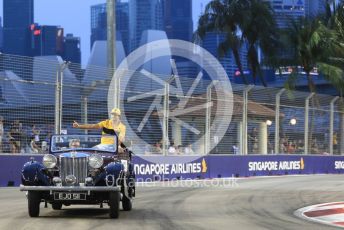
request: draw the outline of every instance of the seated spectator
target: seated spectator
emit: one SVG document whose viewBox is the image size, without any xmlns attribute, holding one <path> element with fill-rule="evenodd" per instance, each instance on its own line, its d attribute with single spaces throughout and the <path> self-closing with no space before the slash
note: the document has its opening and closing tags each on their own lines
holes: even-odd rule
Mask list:
<svg viewBox="0 0 344 230">
<path fill-rule="evenodd" d="M 239 148 L 235 145 L 234 146 L 233 144 L 232 149 L 234 155 L 239 155 Z"/>
<path fill-rule="evenodd" d="M 11 132 L 8 133 L 8 138 L 10 145 L 10 152 L 14 154 L 17 153 L 21 152 L 20 151 L 20 142 L 15 139 L 11 134 Z"/>
<path fill-rule="evenodd" d="M 314 154 L 319 154 L 320 152 L 319 151 L 319 147 L 317 141 L 317 139 L 313 139 L 311 145 L 311 152 Z"/>
<path fill-rule="evenodd" d="M 176 154 L 178 155 L 182 155 L 183 153 L 183 149 L 181 145 L 178 145 L 176 151 L 177 149 Z"/>
<path fill-rule="evenodd" d="M 30 144 L 31 152 L 37 154 L 35 153 L 40 153 L 41 151 L 41 150 L 38 145 L 37 146 L 34 136 L 31 140 Z"/>
<path fill-rule="evenodd" d="M 189 144 L 188 146 L 184 148 L 184 152 L 186 155 L 190 155 L 194 154 L 194 151 L 192 149 L 192 144 Z"/>
<path fill-rule="evenodd" d="M 162 143 L 158 142 L 154 145 L 152 153 L 155 154 L 161 154 L 162 153 L 161 144 Z"/>
<path fill-rule="evenodd" d="M 295 153 L 295 145 L 291 142 L 289 142 L 287 151 L 288 151 L 289 154 L 291 154 Z"/>
<path fill-rule="evenodd" d="M 177 150 L 175 146 L 174 147 L 174 142 L 171 142 L 171 144 L 169 148 L 168 149 L 168 154 L 172 154 L 173 155 L 177 153 Z"/>
<path fill-rule="evenodd" d="M 73 149 L 78 148 L 80 148 L 80 140 L 78 139 L 72 139 L 69 144 L 69 147 Z"/>
<path fill-rule="evenodd" d="M 255 154 L 259 154 L 259 150 L 258 139 L 259 138 L 255 137 L 253 147 L 253 153 Z"/>
<path fill-rule="evenodd" d="M 287 150 L 286 146 L 284 142 L 280 142 L 280 154 L 284 154 L 288 151 Z"/>
<path fill-rule="evenodd" d="M 37 125 L 33 125 L 31 130 L 31 134 L 34 138 L 36 143 L 39 142 L 40 142 L 40 134 L 41 130 L 40 129 L 35 126 Z"/>
<path fill-rule="evenodd" d="M 21 127 L 21 122 L 20 124 L 19 120 L 15 120 L 11 125 L 9 135 L 9 137 L 11 145 L 11 153 L 20 153 L 21 147 Z"/>
<path fill-rule="evenodd" d="M 49 148 L 48 143 L 46 141 L 42 141 L 42 143 L 41 148 L 43 153 L 44 153 L 48 152 Z"/>
</svg>

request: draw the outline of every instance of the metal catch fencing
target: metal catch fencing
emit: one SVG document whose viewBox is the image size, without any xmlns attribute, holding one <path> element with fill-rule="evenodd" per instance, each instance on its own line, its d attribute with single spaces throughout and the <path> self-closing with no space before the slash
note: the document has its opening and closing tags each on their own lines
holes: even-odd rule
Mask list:
<svg viewBox="0 0 344 230">
<path fill-rule="evenodd" d="M 121 119 L 127 129 L 125 144 L 137 154 L 156 155 L 184 155 L 229 154 L 243 155 L 252 154 L 344 154 L 344 99 L 327 95 L 258 86 L 231 84 L 228 89 L 228 83 L 209 79 L 200 69 L 195 69 L 188 75 L 150 73 L 143 66 L 139 71 L 124 70 L 121 78 L 113 79 L 114 70 L 109 70 L 104 66 L 87 66 L 83 69 L 80 65 L 63 62 L 59 57 L 38 57 L 32 58 L 0 54 L 0 111 L 1 153 L 43 153 L 48 151 L 50 136 L 56 133 L 69 134 L 99 133 L 99 130 L 81 130 L 72 128 L 73 120 L 82 123 L 94 124 L 109 118 L 109 109 L 117 105 L 121 110 Z"/>
</svg>

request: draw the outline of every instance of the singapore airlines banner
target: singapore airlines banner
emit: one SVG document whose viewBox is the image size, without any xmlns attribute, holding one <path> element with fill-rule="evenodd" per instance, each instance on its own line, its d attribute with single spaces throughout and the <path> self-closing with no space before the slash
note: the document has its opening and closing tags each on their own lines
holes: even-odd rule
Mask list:
<svg viewBox="0 0 344 230">
<path fill-rule="evenodd" d="M 134 157 L 134 168 L 137 178 L 150 178 L 154 180 L 173 179 L 173 178 L 184 179 L 232 177 L 264 176 L 273 175 L 317 174 L 324 174 L 331 173 L 333 174 L 344 173 L 344 156 L 321 156 L 285 155 L 263 155 L 241 156 L 225 156 L 207 155 L 209 156 L 191 157 L 174 156 L 166 157 L 156 156 Z"/>
<path fill-rule="evenodd" d="M 219 155 L 208 155 L 206 156 L 134 156 L 133 160 L 136 177 L 138 181 L 147 180 L 193 179 L 228 177 L 238 177 L 259 176 L 280 175 L 311 174 L 340 174 L 344 173 L 344 156 L 288 155 L 251 155 L 247 156 Z M 0 186 L 18 186 L 20 183 L 21 170 L 24 163 L 30 160 L 31 155 L 0 155 Z M 33 155 L 35 161 L 42 161 L 42 155 Z"/>
</svg>

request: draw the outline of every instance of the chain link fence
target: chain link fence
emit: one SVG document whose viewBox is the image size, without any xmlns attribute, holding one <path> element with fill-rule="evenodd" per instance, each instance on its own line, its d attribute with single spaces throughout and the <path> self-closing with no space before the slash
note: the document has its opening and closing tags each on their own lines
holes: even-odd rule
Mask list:
<svg viewBox="0 0 344 230">
<path fill-rule="evenodd" d="M 157 155 L 182 155 L 227 154 L 243 155 L 250 154 L 339 154 L 344 153 L 344 115 L 342 98 L 325 95 L 258 86 L 232 85 L 232 91 L 225 90 L 225 83 L 212 80 L 197 68 L 189 76 L 170 74 L 153 74 L 143 68 L 135 71 L 125 70 L 124 78 L 120 80 L 120 108 L 122 112 L 121 120 L 127 126 L 126 143 L 136 154 Z M 32 58 L 0 54 L 0 111 L 1 153 L 43 153 L 48 151 L 51 135 L 56 133 L 71 134 L 97 134 L 99 130 L 81 130 L 72 128 L 73 120 L 82 123 L 94 124 L 109 118 L 109 97 L 113 96 L 113 91 L 109 89 L 113 72 L 104 66 L 87 66 L 84 70 L 80 65 L 63 62 L 58 56 Z"/>
</svg>

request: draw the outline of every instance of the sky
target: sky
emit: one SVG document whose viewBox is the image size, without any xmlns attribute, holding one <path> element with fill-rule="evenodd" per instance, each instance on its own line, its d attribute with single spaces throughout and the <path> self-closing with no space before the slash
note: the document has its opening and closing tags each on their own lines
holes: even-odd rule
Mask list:
<svg viewBox="0 0 344 230">
<path fill-rule="evenodd" d="M 87 63 L 90 52 L 90 6 L 101 3 L 105 3 L 107 0 L 35 0 L 34 4 L 35 6 L 35 13 L 34 18 L 35 22 L 41 25 L 58 25 L 64 28 L 64 34 L 73 33 L 74 36 L 81 37 L 81 41 L 82 63 L 84 67 Z M 193 16 L 194 28 L 196 28 L 198 18 L 200 14 L 201 10 L 201 5 L 205 6 L 210 0 L 193 0 Z M 3 12 L 3 1 L 1 1 L 0 6 L 0 15 L 2 18 Z"/>
</svg>

